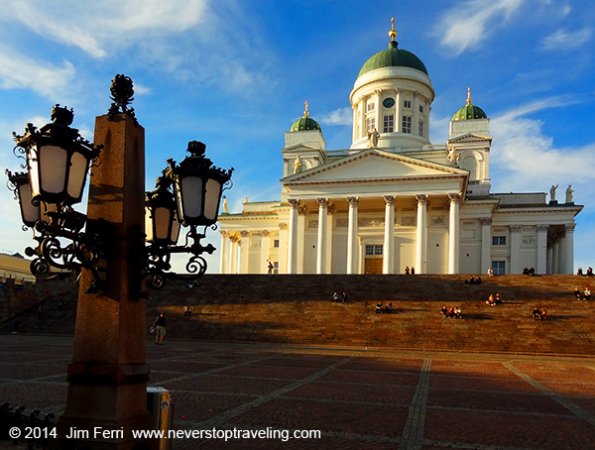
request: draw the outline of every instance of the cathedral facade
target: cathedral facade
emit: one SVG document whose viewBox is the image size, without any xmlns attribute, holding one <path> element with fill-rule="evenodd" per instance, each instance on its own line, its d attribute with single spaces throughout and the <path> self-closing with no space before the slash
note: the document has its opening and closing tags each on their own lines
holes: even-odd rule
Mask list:
<svg viewBox="0 0 595 450">
<path fill-rule="evenodd" d="M 468 274 L 486 273 L 490 268 L 497 274 L 517 274 L 530 267 L 538 274 L 573 273 L 575 217 L 583 207 L 573 203 L 571 186 L 567 187 L 564 199 L 556 200 L 556 186 L 548 193 L 491 193 L 490 164 L 491 139 L 488 115 L 473 103 L 469 89 L 465 104 L 452 116 L 447 143 L 433 144 L 429 141 L 430 111 L 435 95 L 426 66 L 416 55 L 398 47 L 393 21 L 388 47 L 370 57 L 362 66 L 349 97 L 353 112 L 352 143 L 349 149 L 327 150 L 321 127 L 310 115 L 306 103 L 303 117 L 295 121 L 285 135 L 280 199 L 267 202 L 244 202 L 242 213 L 230 213 L 225 205 L 219 219 L 221 234 L 220 273 L 254 274 L 270 272 L 289 274 L 395 274 L 414 269 L 415 273 Z"/>
</svg>

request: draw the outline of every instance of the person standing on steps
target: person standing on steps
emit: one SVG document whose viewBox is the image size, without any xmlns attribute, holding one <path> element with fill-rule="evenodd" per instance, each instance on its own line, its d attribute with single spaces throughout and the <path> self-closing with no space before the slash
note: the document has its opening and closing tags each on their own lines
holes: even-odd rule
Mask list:
<svg viewBox="0 0 595 450">
<path fill-rule="evenodd" d="M 155 320 L 154 324 L 155 330 L 155 344 L 163 344 L 164 339 L 166 335 L 166 320 L 164 312 L 160 312 L 159 316 Z"/>
</svg>

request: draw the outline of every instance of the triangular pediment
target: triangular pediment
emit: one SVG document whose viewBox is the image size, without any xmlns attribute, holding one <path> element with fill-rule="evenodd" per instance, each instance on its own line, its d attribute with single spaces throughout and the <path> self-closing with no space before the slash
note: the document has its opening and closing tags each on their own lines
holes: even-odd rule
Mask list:
<svg viewBox="0 0 595 450">
<path fill-rule="evenodd" d="M 286 177 L 282 181 L 285 185 L 308 183 L 351 182 L 377 180 L 384 180 L 424 178 L 428 177 L 432 178 L 446 176 L 467 176 L 467 171 L 444 165 L 426 161 L 419 159 L 372 149 L 368 149 L 325 165 L 313 168 L 303 172 Z"/>
<path fill-rule="evenodd" d="M 449 144 L 477 143 L 480 142 L 490 141 L 493 139 L 489 136 L 485 136 L 477 134 L 472 133 L 469 133 L 453 138 L 448 141 Z"/>
</svg>

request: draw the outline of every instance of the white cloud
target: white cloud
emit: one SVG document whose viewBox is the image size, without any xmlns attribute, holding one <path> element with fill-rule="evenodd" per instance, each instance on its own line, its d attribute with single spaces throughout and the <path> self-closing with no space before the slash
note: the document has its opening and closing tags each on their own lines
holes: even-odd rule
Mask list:
<svg viewBox="0 0 595 450">
<path fill-rule="evenodd" d="M 586 27 L 579 30 L 573 31 L 568 31 L 565 29 L 559 29 L 542 39 L 541 43 L 541 47 L 545 50 L 549 51 L 572 50 L 580 47 L 587 43 L 591 38 L 592 30 Z"/>
<path fill-rule="evenodd" d="M 496 0 L 492 1 L 478 0 L 469 0 L 447 11 L 441 18 L 435 34 L 440 37 L 442 45 L 450 48 L 458 55 L 469 49 L 479 46 L 491 33 L 497 25 L 502 26 L 502 19 L 506 20 L 522 6 L 524 0 Z"/>
<path fill-rule="evenodd" d="M 63 0 L 59 2 L 49 2 L 41 0 L 26 0 L 17 2 L 9 2 L 0 12 L 0 20 L 9 21 L 16 20 L 36 33 L 46 38 L 71 46 L 77 47 L 96 58 L 103 58 L 114 48 L 128 45 L 128 39 L 149 37 L 154 33 L 177 33 L 198 25 L 205 17 L 207 0 L 126 0 L 103 0 L 99 2 L 83 2 L 76 0 Z"/>
<path fill-rule="evenodd" d="M 342 107 L 344 108 L 339 108 L 326 114 L 320 115 L 320 123 L 327 125 L 344 125 L 351 126 L 353 121 L 353 113 L 352 108 L 348 107 Z"/>
<path fill-rule="evenodd" d="M 5 89 L 29 89 L 37 93 L 42 96 L 53 99 L 59 97 L 59 94 L 69 87 L 72 83 L 75 77 L 76 73 L 74 66 L 70 63 L 66 61 L 60 66 L 45 64 L 39 61 L 34 60 L 26 56 L 14 52 L 0 45 L 0 88 Z"/>
<path fill-rule="evenodd" d="M 579 147 L 557 147 L 552 137 L 544 133 L 542 121 L 526 117 L 524 115 L 540 110 L 568 105 L 561 96 L 547 99 L 525 105 L 495 117 L 491 123 L 491 130 L 494 140 L 492 155 L 493 171 L 499 174 L 492 179 L 497 181 L 496 190 L 517 191 L 545 191 L 550 184 L 571 184 L 583 187 L 583 191 L 592 192 L 595 175 L 592 170 L 595 165 L 595 142 Z"/>
</svg>

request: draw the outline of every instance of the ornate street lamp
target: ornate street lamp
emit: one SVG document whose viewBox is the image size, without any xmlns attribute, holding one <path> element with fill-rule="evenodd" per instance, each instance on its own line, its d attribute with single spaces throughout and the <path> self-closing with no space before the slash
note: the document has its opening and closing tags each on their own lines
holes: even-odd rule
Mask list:
<svg viewBox="0 0 595 450">
<path fill-rule="evenodd" d="M 52 123 L 46 124 L 39 130 L 30 123 L 26 127 L 24 135 L 13 134 L 17 147 L 21 153 L 25 152 L 31 187 L 31 194 L 33 202 L 41 201 L 69 206 L 80 202 L 91 162 L 99 155 L 100 149 L 83 138 L 76 129 L 70 127 L 74 116 L 72 110 L 56 104 L 52 110 L 51 115 Z"/>
<path fill-rule="evenodd" d="M 177 204 L 178 216 L 182 224 L 186 226 L 208 226 L 216 224 L 220 201 L 224 187 L 230 180 L 233 169 L 226 171 L 212 165 L 211 160 L 205 157 L 206 146 L 203 142 L 190 141 L 187 150 L 190 154 L 177 167 L 174 160 L 168 160 L 171 167 L 175 184 L 175 192 Z"/>
<path fill-rule="evenodd" d="M 56 104 L 51 113 L 52 122 L 38 129 L 29 122 L 23 135 L 13 134 L 16 145 L 14 151 L 16 155 L 26 160 L 27 172 L 15 173 L 8 171 L 9 185 L 20 202 L 22 219 L 26 227 L 34 228 L 37 234 L 34 238 L 38 244 L 36 248 L 26 248 L 26 254 L 34 258 L 31 264 L 32 273 L 37 276 L 54 276 L 50 268 L 78 272 L 83 266 L 94 274 L 94 281 L 90 289 L 95 291 L 103 286 L 97 265 L 114 244 L 106 220 L 99 219 L 88 225 L 86 215 L 75 211 L 71 206 L 81 201 L 89 170 L 103 147 L 97 146 L 82 138 L 77 129 L 71 128 L 73 111 Z M 204 246 L 199 242 L 205 237 L 205 230 L 198 232 L 198 227 L 210 227 L 215 229 L 222 192 L 230 188 L 233 169 L 225 170 L 215 167 L 205 155 L 206 146 L 202 142 L 192 141 L 188 145 L 189 155 L 178 165 L 172 159 L 168 160 L 169 166 L 157 180 L 156 189 L 146 193 L 145 235 L 148 245 L 145 250 L 145 274 L 154 288 L 162 287 L 166 277 L 198 277 L 206 272 L 207 262 L 201 255 L 216 250 L 211 244 Z M 134 109 L 129 107 L 134 92 L 131 78 L 116 74 L 110 89 L 113 102 L 107 117 L 114 121 L 120 113 L 132 118 L 137 126 Z M 191 255 L 186 265 L 186 275 L 171 272 L 170 256 L 176 253 L 187 253 Z M 176 245 L 182 227 L 189 227 L 184 245 Z"/>
<path fill-rule="evenodd" d="M 216 225 L 220 201 L 223 191 L 232 187 L 231 178 L 233 168 L 226 171 L 215 166 L 205 155 L 206 146 L 202 142 L 190 141 L 187 150 L 190 154 L 178 166 L 172 159 L 168 160 L 169 166 L 157 180 L 155 190 L 147 193 L 146 210 L 146 239 L 150 244 L 147 249 L 148 263 L 147 269 L 149 282 L 154 288 L 162 288 L 166 277 L 198 278 L 205 273 L 207 266 L 206 260 L 201 256 L 205 252 L 211 254 L 215 249 L 211 243 L 204 247 L 200 242 L 205 236 L 205 232 L 199 232 L 197 228 L 209 226 L 214 229 Z M 186 274 L 171 273 L 171 254 L 187 253 L 191 255 L 186 265 Z M 181 225 L 190 228 L 187 232 L 184 245 L 176 246 Z"/>
<path fill-rule="evenodd" d="M 145 225 L 146 241 L 152 244 L 161 245 L 176 245 L 178 240 L 180 229 L 180 223 L 177 217 L 176 203 L 172 192 L 170 189 L 173 183 L 171 177 L 167 176 L 167 168 L 163 175 L 156 180 L 156 189 L 146 193 L 146 208 Z"/>
</svg>

